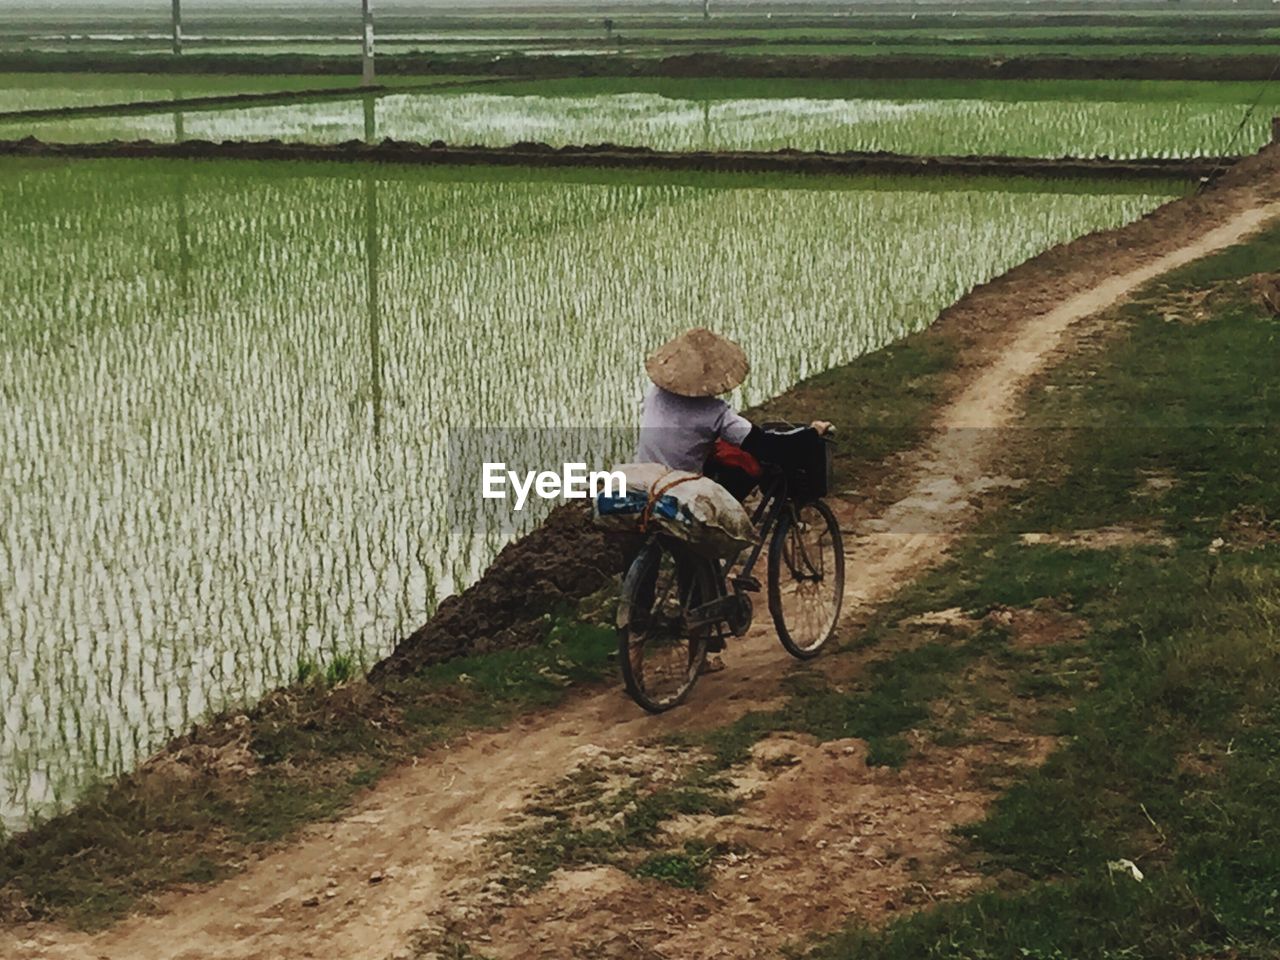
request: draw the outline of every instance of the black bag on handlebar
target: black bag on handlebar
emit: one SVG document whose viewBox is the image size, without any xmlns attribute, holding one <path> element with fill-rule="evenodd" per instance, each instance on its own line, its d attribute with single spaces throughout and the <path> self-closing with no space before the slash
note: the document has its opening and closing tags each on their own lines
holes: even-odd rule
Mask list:
<svg viewBox="0 0 1280 960">
<path fill-rule="evenodd" d="M 792 450 L 784 463 L 780 464 L 787 476 L 789 496 L 795 501 L 806 502 L 826 497 L 832 485 L 833 469 L 833 443 L 810 429 L 801 428 L 794 431 L 784 431 L 796 433 Z"/>
</svg>

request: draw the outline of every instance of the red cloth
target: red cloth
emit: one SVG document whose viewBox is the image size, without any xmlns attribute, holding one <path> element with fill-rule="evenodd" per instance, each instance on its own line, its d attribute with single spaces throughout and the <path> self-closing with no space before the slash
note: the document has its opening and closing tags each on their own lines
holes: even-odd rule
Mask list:
<svg viewBox="0 0 1280 960">
<path fill-rule="evenodd" d="M 715 443 L 712 458 L 718 464 L 739 469 L 745 472 L 753 478 L 758 479 L 763 475 L 763 469 L 757 459 L 751 454 L 741 448 L 719 438 Z"/>
</svg>

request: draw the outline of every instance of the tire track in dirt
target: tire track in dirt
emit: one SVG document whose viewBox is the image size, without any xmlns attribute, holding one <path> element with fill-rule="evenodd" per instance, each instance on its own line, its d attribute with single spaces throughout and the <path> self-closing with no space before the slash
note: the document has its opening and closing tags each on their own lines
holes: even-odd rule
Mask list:
<svg viewBox="0 0 1280 960">
<path fill-rule="evenodd" d="M 685 708 L 656 718 L 644 715 L 616 689 L 584 696 L 553 713 L 530 717 L 503 731 L 465 737 L 391 774 L 347 817 L 305 829 L 296 842 L 249 865 L 242 874 L 218 885 L 159 897 L 152 915 L 133 917 L 99 934 L 68 933 L 47 925 L 0 936 L 0 956 L 46 960 L 290 960 L 294 958 L 383 958 L 403 949 L 416 928 L 438 911 L 450 892 L 473 884 L 482 860 L 479 847 L 543 785 L 568 771 L 584 747 L 615 749 L 683 729 L 718 725 L 769 702 L 790 662 L 763 624 L 731 650 L 730 670 L 704 679 Z M 1280 214 L 1280 202 L 1247 209 L 1188 245 L 1098 284 L 1014 328 L 1006 343 L 942 412 L 933 438 L 902 459 L 910 492 L 871 521 L 856 522 L 852 503 L 842 502 L 839 510 L 856 535 L 850 541 L 848 602 L 854 611 L 885 599 L 927 566 L 941 559 L 993 482 L 986 470 L 999 451 L 998 428 L 1012 423 L 1020 390 L 1049 363 L 1073 324 L 1113 305 L 1151 279 L 1241 240 Z M 754 956 L 767 947 L 737 912 L 720 921 L 704 917 L 680 932 L 681 955 L 692 942 L 708 944 L 701 956 Z M 588 911 L 582 920 L 597 927 L 602 918 Z M 587 887 L 578 894 L 588 900 L 600 892 Z"/>
</svg>

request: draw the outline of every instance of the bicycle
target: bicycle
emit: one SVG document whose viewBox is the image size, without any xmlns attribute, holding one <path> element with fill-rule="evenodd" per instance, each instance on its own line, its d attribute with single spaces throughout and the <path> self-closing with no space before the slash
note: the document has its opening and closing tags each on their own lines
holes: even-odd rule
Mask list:
<svg viewBox="0 0 1280 960">
<path fill-rule="evenodd" d="M 806 470 L 766 464 L 759 485 L 760 498 L 750 516 L 759 536 L 745 556 L 721 562 L 700 555 L 683 542 L 661 533 L 650 536 L 624 576 L 617 620 L 621 668 L 627 691 L 641 707 L 656 714 L 684 702 L 697 681 L 713 638 L 723 641 L 730 635 L 742 637 L 754 622 L 751 595 L 762 588 L 752 571 L 768 543 L 767 592 L 769 610 L 782 645 L 792 656 L 804 660 L 815 657 L 835 632 L 843 601 L 845 568 L 842 536 L 836 518 L 824 499 L 829 481 L 832 440 L 824 437 L 822 466 Z"/>
</svg>

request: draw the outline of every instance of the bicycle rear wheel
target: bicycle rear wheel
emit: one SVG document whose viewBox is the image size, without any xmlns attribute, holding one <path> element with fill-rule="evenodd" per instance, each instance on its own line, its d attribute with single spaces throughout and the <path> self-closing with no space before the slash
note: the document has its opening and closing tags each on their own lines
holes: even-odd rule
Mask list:
<svg viewBox="0 0 1280 960">
<path fill-rule="evenodd" d="M 687 611 L 715 597 L 715 587 L 708 565 L 654 540 L 636 557 L 624 579 L 618 615 L 620 667 L 628 693 L 641 707 L 656 714 L 682 703 L 694 685 L 707 655 L 708 630 L 702 629 L 691 634 L 685 627 Z"/>
<path fill-rule="evenodd" d="M 768 603 L 779 638 L 786 650 L 798 659 L 809 659 L 815 656 L 835 632 L 843 602 L 845 571 L 845 560 L 842 536 L 834 514 L 823 501 L 812 501 L 785 511 L 779 520 L 771 542 L 768 561 Z"/>
</svg>

